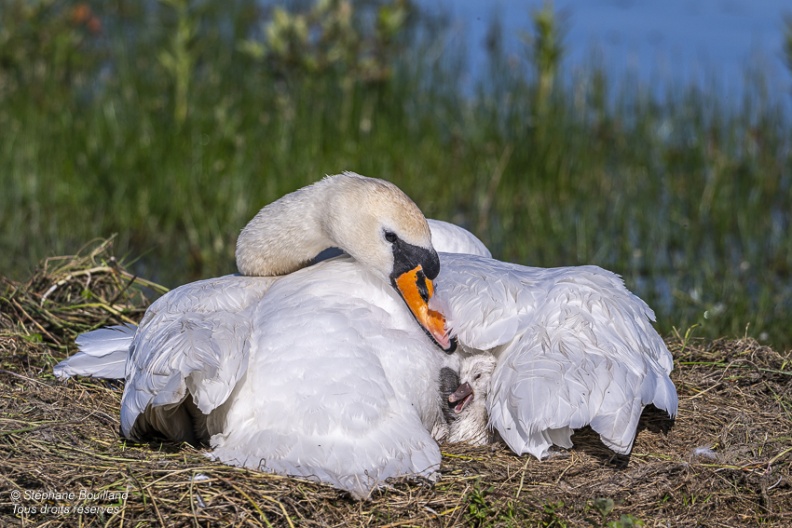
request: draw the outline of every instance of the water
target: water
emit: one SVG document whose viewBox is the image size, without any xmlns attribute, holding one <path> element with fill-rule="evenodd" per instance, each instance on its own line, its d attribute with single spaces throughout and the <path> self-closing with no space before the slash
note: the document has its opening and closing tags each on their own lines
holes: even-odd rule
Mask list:
<svg viewBox="0 0 792 528">
<path fill-rule="evenodd" d="M 784 62 L 784 16 L 792 16 L 792 1 L 783 0 L 558 0 L 553 5 L 566 21 L 565 55 L 564 66 L 571 72 L 586 70 L 596 53 L 609 78 L 617 80 L 628 74 L 635 75 L 642 85 L 651 87 L 656 95 L 663 95 L 669 87 L 695 84 L 710 90 L 715 89 L 728 98 L 740 99 L 746 92 L 745 73 L 758 69 L 767 77 L 768 92 L 782 98 L 787 108 L 792 108 L 792 77 Z M 520 36 L 531 27 L 531 13 L 543 6 L 543 0 L 489 2 L 482 0 L 419 0 L 418 5 L 431 10 L 445 10 L 451 15 L 453 32 L 468 46 L 469 80 L 473 82 L 484 69 L 487 59 L 484 43 L 493 17 L 499 17 L 502 26 L 505 50 L 518 55 L 525 48 Z"/>
<path fill-rule="evenodd" d="M 746 96 L 756 96 L 757 78 L 763 80 L 769 103 L 781 103 L 787 116 L 792 115 L 792 76 L 784 60 L 785 17 L 792 17 L 792 0 L 555 0 L 554 9 L 565 28 L 563 70 L 567 81 L 600 66 L 613 90 L 646 90 L 661 99 L 695 86 L 719 101 L 718 110 L 739 114 Z M 783 239 L 789 220 L 788 206 L 780 202 L 768 209 L 768 232 L 745 238 L 737 232 L 717 235 L 725 237 L 726 250 L 711 245 L 712 238 L 704 234 L 702 244 L 667 254 L 672 260 L 646 273 L 643 259 L 637 258 L 635 271 L 627 271 L 623 264 L 589 255 L 587 259 L 622 272 L 633 289 L 656 309 L 663 319 L 678 325 L 683 312 L 690 321 L 709 326 L 732 316 L 730 335 L 740 335 L 746 329 L 788 312 L 792 292 L 784 262 Z M 416 0 L 422 8 L 449 15 L 453 44 L 446 50 L 449 54 L 464 46 L 467 60 L 466 88 L 470 89 L 489 72 L 487 38 L 494 19 L 499 19 L 503 49 L 512 57 L 525 58 L 525 36 L 532 28 L 532 14 L 545 5 L 543 0 L 521 2 L 472 0 Z M 673 141 L 673 122 L 668 122 L 659 133 L 664 141 Z M 789 175 L 782 172 L 778 192 L 780 197 L 788 194 Z M 658 222 L 688 230 L 689 225 L 676 225 L 676 212 Z M 721 192 L 719 200 L 734 200 L 736 195 Z M 788 333 L 782 329 L 784 347 L 789 341 Z M 761 331 L 754 336 L 767 340 L 767 332 Z M 645 241 L 633 240 L 635 247 L 645 246 Z M 613 102 L 622 94 L 610 93 Z M 594 244 L 602 240 L 595 237 L 587 241 Z M 779 161 L 787 155 L 777 151 Z M 691 174 L 700 169 L 691 165 Z M 627 78 L 638 84 L 621 82 Z M 663 258 L 662 251 L 652 257 Z M 735 212 L 742 205 L 734 203 Z"/>
</svg>

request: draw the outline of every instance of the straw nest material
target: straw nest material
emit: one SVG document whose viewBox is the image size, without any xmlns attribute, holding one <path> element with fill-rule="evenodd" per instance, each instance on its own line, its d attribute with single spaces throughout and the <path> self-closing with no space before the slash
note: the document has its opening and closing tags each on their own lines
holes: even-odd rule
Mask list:
<svg viewBox="0 0 792 528">
<path fill-rule="evenodd" d="M 579 431 L 573 438 L 576 447 L 543 461 L 516 456 L 502 445 L 479 448 L 445 444 L 441 477 L 436 484 L 404 478 L 361 503 L 325 485 L 210 463 L 202 451 L 183 444 L 129 444 L 119 436 L 119 406 L 123 382 L 88 379 L 55 380 L 52 365 L 75 351 L 74 336 L 104 325 L 139 320 L 149 300 L 165 289 L 133 277 L 111 254 L 110 242 L 101 242 L 75 256 L 47 259 L 25 284 L 0 278 L 0 525 L 97 526 L 553 526 L 753 526 L 757 525 L 792 526 L 792 358 L 749 339 L 702 342 L 683 335 L 668 338 L 676 363 L 673 378 L 680 395 L 679 417 L 673 422 L 651 407 L 645 411 L 631 457 L 613 456 L 590 430 Z"/>
</svg>

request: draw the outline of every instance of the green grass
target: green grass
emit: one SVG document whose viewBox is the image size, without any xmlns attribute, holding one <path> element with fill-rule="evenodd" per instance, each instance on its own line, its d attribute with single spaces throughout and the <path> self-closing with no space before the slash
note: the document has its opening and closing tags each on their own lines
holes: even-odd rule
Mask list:
<svg viewBox="0 0 792 528">
<path fill-rule="evenodd" d="M 428 19 L 412 16 L 400 23 L 399 2 L 386 3 L 367 26 L 356 12 L 346 21 L 342 4 L 323 12 L 315 8 L 300 19 L 285 17 L 269 32 L 260 28 L 274 17 L 247 0 L 228 3 L 170 1 L 143 8 L 134 3 L 96 4 L 94 15 L 103 27 L 98 34 L 68 5 L 53 1 L 0 0 L 0 249 L 0 273 L 20 278 L 43 256 L 73 252 L 89 240 L 118 232 L 117 251 L 138 257 L 135 272 L 170 285 L 232 271 L 235 235 L 261 206 L 326 174 L 350 170 L 395 181 L 432 217 L 455 221 L 476 231 L 498 258 L 540 267 L 594 263 L 619 273 L 656 311 L 662 333 L 695 327 L 696 336 L 759 336 L 780 347 L 792 347 L 788 315 L 792 309 L 792 212 L 792 126 L 778 98 L 762 92 L 762 78 L 749 81 L 753 94 L 742 101 L 724 100 L 696 88 L 674 87 L 662 100 L 629 80 L 609 79 L 598 69 L 566 83 L 556 18 L 546 11 L 537 16 L 531 44 L 517 64 L 492 47 L 490 81 L 467 94 L 462 91 L 464 70 L 443 32 L 423 30 Z M 311 40 L 300 40 L 299 22 L 313 28 Z"/>
</svg>

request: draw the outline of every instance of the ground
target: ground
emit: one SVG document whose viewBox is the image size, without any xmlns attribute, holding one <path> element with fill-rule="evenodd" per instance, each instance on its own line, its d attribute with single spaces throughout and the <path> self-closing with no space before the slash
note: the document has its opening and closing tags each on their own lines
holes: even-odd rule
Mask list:
<svg viewBox="0 0 792 528">
<path fill-rule="evenodd" d="M 675 359 L 674 380 L 680 395 L 679 413 L 674 421 L 652 407 L 645 410 L 631 456 L 614 456 L 590 430 L 575 433 L 573 450 L 560 450 L 546 461 L 512 454 L 504 445 L 475 448 L 462 445 L 444 445 L 441 475 L 436 483 L 401 480 L 364 501 L 356 501 L 329 486 L 222 465 L 208 460 L 204 451 L 187 445 L 126 443 L 119 435 L 119 406 L 123 383 L 88 379 L 57 381 L 51 366 L 74 351 L 73 339 L 78 333 L 105 324 L 139 318 L 147 301 L 141 293 L 156 287 L 133 277 L 109 255 L 108 244 L 99 244 L 80 256 L 47 260 L 27 282 L 0 281 L 0 525 L 95 526 L 587 526 L 792 526 L 792 354 L 778 352 L 751 339 L 704 341 L 695 339 L 695 330 L 666 339 Z"/>
</svg>

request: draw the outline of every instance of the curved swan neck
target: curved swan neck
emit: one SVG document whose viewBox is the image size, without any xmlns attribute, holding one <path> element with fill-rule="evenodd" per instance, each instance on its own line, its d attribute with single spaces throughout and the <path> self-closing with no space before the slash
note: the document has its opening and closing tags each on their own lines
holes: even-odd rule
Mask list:
<svg viewBox="0 0 792 528">
<path fill-rule="evenodd" d="M 417 247 L 423 260 L 410 261 L 410 270 L 420 263 L 428 272 L 440 264 L 431 245 L 431 232 L 419 208 L 397 187 L 389 182 L 346 172 L 341 174 L 327 177 L 314 184 L 289 194 L 263 208 L 242 231 L 238 239 L 236 253 L 238 269 L 242 275 L 271 276 L 287 274 L 304 267 L 322 251 L 331 247 L 337 247 L 345 251 L 366 268 L 377 272 L 386 279 L 394 270 L 394 246 L 384 238 L 387 231 L 396 232 L 404 244 Z"/>
<path fill-rule="evenodd" d="M 333 178 L 326 178 L 314 184 L 291 193 L 264 207 L 243 229 L 237 241 L 236 254 L 237 267 L 241 274 L 255 276 L 273 276 L 287 274 L 306 266 L 321 251 L 336 245 L 328 236 L 321 220 L 325 215 L 330 187 L 327 183 Z"/>
</svg>

